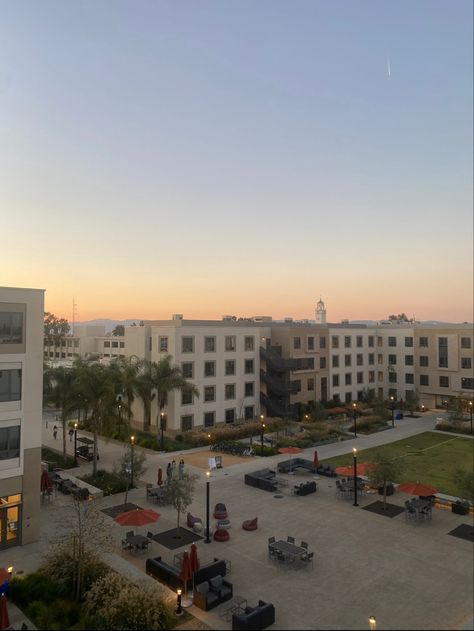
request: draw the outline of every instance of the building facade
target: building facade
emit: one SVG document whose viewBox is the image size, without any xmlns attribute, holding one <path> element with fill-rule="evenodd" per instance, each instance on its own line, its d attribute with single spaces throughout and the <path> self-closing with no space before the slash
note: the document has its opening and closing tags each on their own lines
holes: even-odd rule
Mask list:
<svg viewBox="0 0 474 631">
<path fill-rule="evenodd" d="M 44 290 L 0 287 L 0 548 L 30 543 L 38 539 L 39 533 L 42 408 Z"/>
</svg>

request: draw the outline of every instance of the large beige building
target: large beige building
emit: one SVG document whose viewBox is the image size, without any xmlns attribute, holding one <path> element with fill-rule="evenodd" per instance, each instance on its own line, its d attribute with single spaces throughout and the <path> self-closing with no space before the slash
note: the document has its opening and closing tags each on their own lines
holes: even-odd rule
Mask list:
<svg viewBox="0 0 474 631">
<path fill-rule="evenodd" d="M 0 287 L 0 548 L 29 543 L 38 539 L 39 532 L 42 407 L 44 290 Z"/>
</svg>

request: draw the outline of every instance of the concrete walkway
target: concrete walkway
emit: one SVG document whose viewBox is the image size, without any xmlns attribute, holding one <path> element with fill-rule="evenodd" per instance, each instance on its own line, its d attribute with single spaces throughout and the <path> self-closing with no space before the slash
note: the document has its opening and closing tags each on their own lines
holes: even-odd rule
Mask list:
<svg viewBox="0 0 474 631">
<path fill-rule="evenodd" d="M 245 473 L 266 466 L 276 468 L 277 462 L 288 458 L 283 454 L 263 460 L 253 459 L 213 472 L 211 482 L 211 509 L 217 501 L 226 503 L 232 525 L 229 542 L 205 545 L 202 539 L 197 542 L 201 564 L 215 557 L 227 558 L 232 566 L 228 579 L 233 583 L 234 595 L 244 596 L 250 605 L 255 605 L 258 599 L 274 603 L 276 611 L 275 629 L 368 629 L 368 616 L 377 616 L 377 629 L 473 629 L 473 543 L 447 534 L 460 524 L 472 522 L 472 517 L 456 515 L 448 511 L 434 510 L 432 522 L 406 522 L 403 513 L 391 519 L 362 509 L 379 498 L 371 494 L 359 499 L 359 507 L 336 497 L 334 479 L 315 476 L 318 486 L 318 493 L 302 497 L 290 495 L 291 486 L 302 480 L 312 479 L 312 475 L 298 471 L 292 476 L 285 476 L 289 484 L 281 493 L 274 494 L 246 486 L 243 479 Z M 69 497 L 59 494 L 53 502 L 42 506 L 42 534 L 39 542 L 0 553 L 0 565 L 13 564 L 16 569 L 31 572 L 39 566 L 43 554 L 65 530 L 62 519 Z M 360 450 L 408 437 L 433 428 L 439 412 L 419 418 L 396 421 L 396 429 L 318 447 L 320 460 L 352 451 L 353 445 Z M 286 539 L 287 534 L 306 541 L 315 553 L 314 569 L 280 570 L 267 557 L 267 539 L 271 536 Z M 141 557 L 121 552 L 120 540 L 124 530 L 106 516 L 115 544 L 116 566 L 134 568 L 133 577 L 143 576 L 146 556 L 161 556 L 170 563 L 175 553 L 155 543 L 148 555 Z M 230 629 L 232 625 L 221 618 L 223 605 L 207 613 L 193 606 L 188 610 L 200 621 L 200 628 Z M 124 447 L 116 442 L 99 440 L 100 468 L 111 468 L 124 452 Z M 164 467 L 173 455 L 147 452 L 147 470 L 142 480 L 155 483 L 158 466 Z M 195 469 L 200 475 L 191 512 L 206 521 L 205 482 L 202 470 Z M 161 516 L 151 531 L 160 532 L 176 526 L 176 512 L 169 506 L 157 508 Z M 129 501 L 149 507 L 144 487 L 129 492 Z M 54 442 L 51 422 L 43 430 L 44 444 L 60 448 L 59 438 Z M 241 530 L 242 521 L 256 516 L 259 521 L 258 531 L 248 532 Z M 124 501 L 122 495 L 97 500 L 100 508 L 114 506 Z M 407 495 L 397 494 L 389 498 L 390 503 L 402 506 Z M 80 475 L 91 469 L 90 463 L 80 465 Z M 312 459 L 314 448 L 310 448 L 301 455 Z"/>
</svg>

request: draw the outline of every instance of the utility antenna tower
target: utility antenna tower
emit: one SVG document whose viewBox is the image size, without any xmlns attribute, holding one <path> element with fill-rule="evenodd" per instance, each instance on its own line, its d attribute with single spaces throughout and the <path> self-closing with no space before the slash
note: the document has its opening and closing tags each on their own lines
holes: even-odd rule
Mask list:
<svg viewBox="0 0 474 631">
<path fill-rule="evenodd" d="M 72 314 L 72 333 L 73 337 L 75 332 L 74 330 L 75 324 L 75 319 L 77 312 L 77 304 L 75 301 L 75 299 L 73 295 Z"/>
</svg>

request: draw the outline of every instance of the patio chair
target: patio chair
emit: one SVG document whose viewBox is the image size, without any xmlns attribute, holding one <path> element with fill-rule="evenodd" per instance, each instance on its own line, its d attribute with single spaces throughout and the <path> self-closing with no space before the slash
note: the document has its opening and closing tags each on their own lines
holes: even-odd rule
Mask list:
<svg viewBox="0 0 474 631">
<path fill-rule="evenodd" d="M 153 539 L 154 535 L 151 531 L 148 531 L 146 537 L 147 535 L 147 537 L 150 541 L 150 545 L 154 544 L 153 543 Z"/>
<path fill-rule="evenodd" d="M 132 544 L 127 541 L 126 539 L 122 539 L 121 542 L 121 544 L 122 550 L 129 551 L 133 548 Z"/>
<path fill-rule="evenodd" d="M 311 553 L 308 553 L 302 557 L 301 558 L 303 562 L 309 566 L 309 563 L 311 563 L 311 567 L 313 570 L 314 566 L 313 564 L 314 556 L 314 552 L 309 552 Z"/>
<path fill-rule="evenodd" d="M 130 538 L 128 537 L 133 537 L 135 533 L 134 533 L 133 529 L 132 531 L 128 531 L 126 534 L 126 539 Z"/>
<path fill-rule="evenodd" d="M 287 542 L 293 544 L 295 544 L 295 538 L 291 536 L 287 536 Z"/>
<path fill-rule="evenodd" d="M 274 536 L 272 536 L 268 538 L 268 544 L 271 544 L 275 542 L 276 540 Z"/>
<path fill-rule="evenodd" d="M 405 516 L 406 520 L 413 520 L 417 519 L 417 512 L 415 508 L 410 502 L 409 500 L 405 500 Z"/>
<path fill-rule="evenodd" d="M 301 547 L 306 549 L 307 551 L 308 549 L 308 543 L 304 541 L 301 541 Z"/>
</svg>

